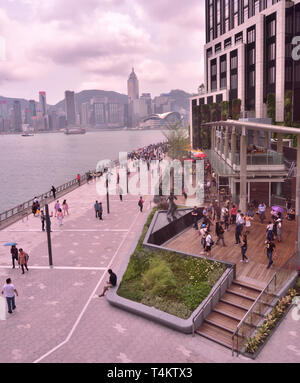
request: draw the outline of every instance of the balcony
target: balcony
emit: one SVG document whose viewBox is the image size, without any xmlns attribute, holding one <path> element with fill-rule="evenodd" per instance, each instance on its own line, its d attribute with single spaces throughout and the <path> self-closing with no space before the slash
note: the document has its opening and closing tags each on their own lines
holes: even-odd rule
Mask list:
<svg viewBox="0 0 300 383">
<path fill-rule="evenodd" d="M 268 151 L 264 153 L 260 153 L 247 154 L 247 166 L 253 166 L 264 165 L 262 166 L 268 165 L 266 166 L 273 165 L 283 165 L 284 168 L 284 160 L 283 153 L 278 153 L 274 151 L 270 150 L 266 150 Z M 235 157 L 235 163 L 236 165 L 240 165 L 240 154 L 236 152 Z"/>
</svg>

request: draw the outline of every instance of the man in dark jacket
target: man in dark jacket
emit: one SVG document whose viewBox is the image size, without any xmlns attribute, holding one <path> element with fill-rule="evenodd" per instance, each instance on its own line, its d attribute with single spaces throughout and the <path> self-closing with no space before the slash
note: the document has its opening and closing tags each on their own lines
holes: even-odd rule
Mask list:
<svg viewBox="0 0 300 383">
<path fill-rule="evenodd" d="M 11 268 L 15 268 L 15 260 L 18 260 L 18 250 L 14 244 L 11 248 L 12 262 L 13 267 Z"/>
<path fill-rule="evenodd" d="M 103 290 L 102 294 L 99 295 L 99 297 L 103 297 L 108 289 L 112 287 L 115 287 L 117 283 L 117 277 L 115 273 L 110 269 L 108 271 L 109 275 L 110 273 L 109 281 L 107 281 L 107 286 L 106 284 Z"/>
<path fill-rule="evenodd" d="M 56 199 L 56 189 L 53 185 L 51 189 L 53 196 L 53 198 Z"/>
</svg>

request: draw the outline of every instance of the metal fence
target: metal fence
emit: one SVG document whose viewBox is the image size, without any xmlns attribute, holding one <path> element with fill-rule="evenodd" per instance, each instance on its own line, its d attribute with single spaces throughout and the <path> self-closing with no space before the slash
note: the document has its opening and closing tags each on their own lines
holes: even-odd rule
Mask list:
<svg viewBox="0 0 300 383">
<path fill-rule="evenodd" d="M 235 331 L 232 336 L 232 355 L 234 355 L 234 351 L 236 351 L 238 355 L 243 349 L 248 338 L 255 332 L 257 328 L 264 319 L 267 312 L 277 303 L 279 296 L 277 295 L 287 282 L 292 274 L 297 270 L 297 254 L 295 253 L 275 274 L 264 289 L 257 298 L 251 307 L 239 323 Z"/>
</svg>

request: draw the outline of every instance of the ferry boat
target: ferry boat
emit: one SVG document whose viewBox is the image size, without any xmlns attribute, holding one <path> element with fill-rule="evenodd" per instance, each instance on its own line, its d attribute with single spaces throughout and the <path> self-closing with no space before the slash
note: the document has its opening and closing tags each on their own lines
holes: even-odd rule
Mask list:
<svg viewBox="0 0 300 383">
<path fill-rule="evenodd" d="M 66 128 L 64 129 L 64 133 L 68 135 L 77 134 L 84 134 L 86 133 L 86 129 L 84 128 L 77 127 L 73 127 L 71 128 Z"/>
</svg>

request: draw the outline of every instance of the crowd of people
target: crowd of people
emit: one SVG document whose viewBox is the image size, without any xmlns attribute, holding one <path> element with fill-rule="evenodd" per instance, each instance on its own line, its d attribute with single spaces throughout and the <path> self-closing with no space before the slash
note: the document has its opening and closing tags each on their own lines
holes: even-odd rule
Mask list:
<svg viewBox="0 0 300 383">
<path fill-rule="evenodd" d="M 216 245 L 228 246 L 228 240 L 226 240 L 226 232 L 234 228 L 234 235 L 235 241 L 233 245 L 239 246 L 241 250 L 241 263 L 247 263 L 252 259 L 247 257 L 248 243 L 248 237 L 251 232 L 252 224 L 256 217 L 258 222 L 265 225 L 265 233 L 264 246 L 268 261 L 267 269 L 269 269 L 273 263 L 273 257 L 276 252 L 276 246 L 275 241 L 282 242 L 282 237 L 283 219 L 293 220 L 295 212 L 289 199 L 286 202 L 286 215 L 284 218 L 284 209 L 279 207 L 274 207 L 270 214 L 272 218 L 266 223 L 266 204 L 262 201 L 259 203 L 252 203 L 248 204 L 247 211 L 242 213 L 237 204 L 232 203 L 230 199 L 228 199 L 222 203 L 216 199 L 210 202 L 203 208 L 194 207 L 192 213 L 194 219 L 193 228 L 197 231 L 200 238 L 203 249 L 203 254 L 209 255 L 213 246 Z M 211 193 L 211 188 L 215 186 L 213 180 L 213 170 L 207 167 L 208 170 L 205 175 L 206 180 L 205 189 L 207 200 L 209 197 L 208 193 Z"/>
</svg>

